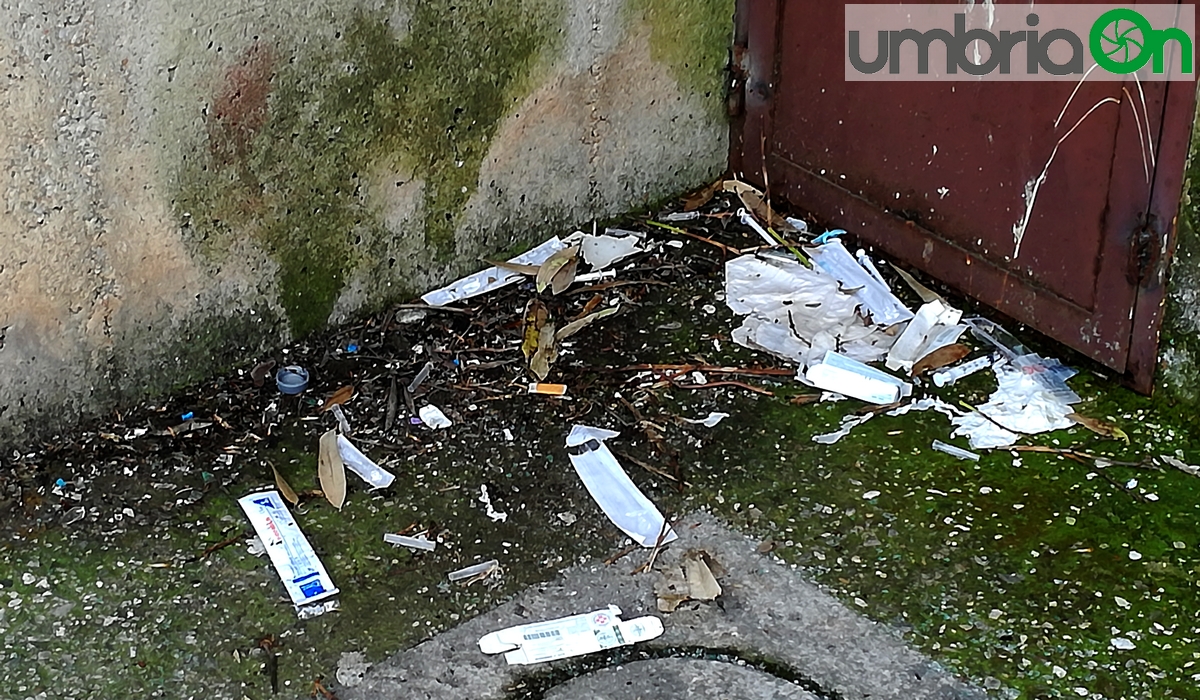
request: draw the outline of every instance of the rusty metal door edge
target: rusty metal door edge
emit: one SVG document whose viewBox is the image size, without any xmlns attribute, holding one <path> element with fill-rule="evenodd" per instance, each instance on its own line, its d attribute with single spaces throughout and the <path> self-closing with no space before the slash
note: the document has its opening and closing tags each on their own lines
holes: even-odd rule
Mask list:
<svg viewBox="0 0 1200 700">
<path fill-rule="evenodd" d="M 1158 363 L 1158 346 L 1169 266 L 1175 251 L 1178 216 L 1186 175 L 1185 171 L 1197 105 L 1197 84 L 1193 82 L 1173 82 L 1168 85 L 1164 105 L 1158 147 L 1159 158 L 1155 169 L 1150 199 L 1147 205 L 1149 221 L 1159 222 L 1150 255 L 1153 267 L 1143 278 L 1143 283 L 1138 287 L 1133 310 L 1129 356 L 1126 367 L 1125 381 L 1133 390 L 1146 394 L 1152 393 L 1154 376 Z"/>
</svg>

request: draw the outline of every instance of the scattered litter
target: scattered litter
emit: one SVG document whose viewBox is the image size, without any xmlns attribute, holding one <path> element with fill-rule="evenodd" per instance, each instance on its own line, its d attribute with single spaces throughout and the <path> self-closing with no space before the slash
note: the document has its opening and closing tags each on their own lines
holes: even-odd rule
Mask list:
<svg viewBox="0 0 1200 700">
<path fill-rule="evenodd" d="M 853 290 L 853 294 L 870 314 L 873 322 L 885 326 L 890 326 L 913 318 L 914 314 L 893 294 L 887 284 L 877 277 L 877 271 L 864 268 L 848 251 L 840 240 L 834 239 L 828 243 L 806 250 L 816 265 L 838 280 L 844 289 Z"/>
<path fill-rule="evenodd" d="M 801 219 L 790 217 L 785 217 L 785 221 L 798 233 L 807 233 L 808 229 L 808 225 L 807 222 Z"/>
<path fill-rule="evenodd" d="M 584 235 L 580 243 L 580 251 L 583 258 L 594 270 L 603 270 L 619 260 L 642 251 L 638 246 L 642 237 L 634 232 L 614 229 L 607 229 L 605 235 Z"/>
<path fill-rule="evenodd" d="M 338 424 L 338 428 L 341 434 L 346 435 L 352 433 L 351 427 L 340 405 L 334 405 L 331 410 Z"/>
<path fill-rule="evenodd" d="M 63 526 L 71 525 L 82 520 L 86 515 L 87 512 L 85 507 L 81 506 L 76 506 L 67 511 L 61 522 Z"/>
<path fill-rule="evenodd" d="M 431 404 L 420 407 L 418 412 L 421 422 L 433 429 L 441 429 L 451 427 L 453 423 L 438 407 Z"/>
<path fill-rule="evenodd" d="M 749 211 L 745 209 L 739 209 L 737 212 L 740 222 L 753 230 L 770 246 L 775 246 L 779 245 L 779 241 L 773 237 L 763 228 Z"/>
<path fill-rule="evenodd" d="M 872 418 L 874 414 L 867 414 L 860 416 L 851 414 L 843 417 L 840 427 L 836 430 L 828 433 L 816 435 L 812 438 L 814 442 L 822 444 L 833 444 L 850 433 L 856 427 L 864 423 Z"/>
<path fill-rule="evenodd" d="M 447 575 L 448 580 L 452 582 L 485 576 L 489 574 L 499 567 L 499 562 L 493 559 L 450 572 Z"/>
<path fill-rule="evenodd" d="M 962 315 L 960 310 L 950 307 L 938 299 L 923 305 L 909 323 L 890 350 L 887 356 L 886 365 L 889 369 L 910 371 L 916 362 L 939 348 L 954 344 L 967 329 L 966 325 L 958 325 Z"/>
<path fill-rule="evenodd" d="M 811 269 L 792 259 L 774 255 L 743 255 L 726 263 L 725 302 L 735 314 L 746 316 L 741 325 L 732 332 L 733 341 L 745 347 L 766 351 L 804 367 L 819 360 L 827 351 L 835 350 L 862 363 L 882 359 L 896 338 L 880 328 L 866 324 L 857 311 L 860 303 L 855 297 L 841 291 L 837 280 L 817 269 Z"/>
<path fill-rule="evenodd" d="M 969 436 L 972 449 L 1003 447 L 1015 443 L 1022 434 L 1035 434 L 1069 427 L 1074 424 L 1067 416 L 1073 412 L 1069 404 L 1062 401 L 1060 391 L 1047 389 L 1046 383 L 1057 384 L 1059 380 L 1028 372 L 1007 362 L 993 366 L 999 386 L 987 402 L 975 410 L 952 419 L 956 427 L 951 436 Z"/>
<path fill-rule="evenodd" d="M 617 432 L 575 424 L 565 441 L 573 466 L 593 498 L 613 523 L 644 548 L 672 542 L 677 536 L 654 505 L 639 491 L 622 468 L 603 441 L 620 436 Z"/>
<path fill-rule="evenodd" d="M 543 383 L 530 383 L 528 386 L 528 393 L 533 394 L 538 394 L 556 396 L 564 396 L 567 392 L 567 386 L 563 384 Z"/>
<path fill-rule="evenodd" d="M 265 555 L 267 550 L 261 538 L 257 535 L 247 541 L 247 550 L 248 554 L 258 557 Z"/>
<path fill-rule="evenodd" d="M 871 500 L 876 498 L 880 496 L 881 492 L 877 490 L 871 490 L 866 492 L 861 496 L 865 500 Z"/>
<path fill-rule="evenodd" d="M 339 511 L 344 505 L 346 490 L 344 463 L 340 455 L 337 432 L 333 430 L 329 430 L 321 436 L 319 441 L 318 460 L 318 476 L 325 498 Z"/>
<path fill-rule="evenodd" d="M 278 492 L 273 490 L 250 494 L 239 499 L 239 503 L 255 529 L 297 609 L 333 596 L 338 592 L 325 569 L 283 502 Z M 326 608 L 322 606 L 320 611 L 325 612 Z"/>
<path fill-rule="evenodd" d="M 485 505 L 486 515 L 495 522 L 505 522 L 508 516 L 507 513 L 498 511 L 494 508 L 490 497 L 486 485 L 481 485 L 481 494 L 478 500 Z"/>
<path fill-rule="evenodd" d="M 569 526 L 573 525 L 577 520 L 577 516 L 569 512 L 557 513 L 556 516 L 564 525 Z"/>
<path fill-rule="evenodd" d="M 660 220 L 666 222 L 679 222 L 697 219 L 702 215 L 697 211 L 685 211 L 683 212 L 673 212 L 660 217 Z"/>
<path fill-rule="evenodd" d="M 418 372 L 411 382 L 406 387 L 409 394 L 415 394 L 422 384 L 428 377 L 434 365 L 433 361 L 427 361 Z"/>
<path fill-rule="evenodd" d="M 1002 327 L 987 319 L 979 317 L 962 319 L 963 323 L 969 326 L 974 336 L 992 345 L 1007 359 L 1012 362 L 1017 357 L 1027 353 L 1028 349 Z"/>
<path fill-rule="evenodd" d="M 1196 466 L 1190 465 L 1173 456 L 1165 455 L 1161 455 L 1160 458 L 1168 464 L 1192 476 L 1200 476 L 1200 466 Z"/>
<path fill-rule="evenodd" d="M 884 372 L 830 350 L 825 355 L 821 362 L 810 366 L 804 376 L 808 383 L 818 388 L 836 392 L 868 402 L 883 405 L 894 403 L 911 392 L 911 385 Z"/>
<path fill-rule="evenodd" d="M 504 654 L 509 665 L 521 665 L 545 662 L 592 653 L 615 647 L 651 640 L 661 635 L 664 630 L 661 620 L 652 616 L 645 616 L 626 621 L 620 619 L 621 611 L 615 604 L 589 613 L 511 627 L 484 635 L 478 642 L 481 651 L 486 654 Z"/>
<path fill-rule="evenodd" d="M 657 602 L 657 607 L 660 612 L 669 613 L 675 611 L 680 604 L 689 600 L 704 601 L 714 600 L 723 593 L 712 569 L 722 570 L 707 552 L 699 550 L 689 550 L 684 554 L 680 565 L 667 567 L 662 570 L 663 577 L 654 585 Z"/>
<path fill-rule="evenodd" d="M 276 374 L 276 383 L 280 392 L 287 395 L 295 395 L 301 393 L 307 388 L 309 380 L 309 374 L 304 368 L 296 365 L 282 367 Z"/>
<path fill-rule="evenodd" d="M 952 367 L 937 370 L 930 375 L 932 382 L 938 387 L 943 387 L 952 384 L 960 379 L 992 366 L 1000 359 L 999 352 L 991 355 L 977 358 Z"/>
<path fill-rule="evenodd" d="M 976 453 L 968 451 L 953 445 L 945 443 L 939 440 L 934 440 L 932 444 L 933 449 L 940 451 L 963 460 L 980 461 L 980 455 Z"/>
<path fill-rule="evenodd" d="M 339 435 L 337 439 L 338 452 L 345 466 L 359 476 L 374 488 L 386 488 L 394 481 L 395 475 L 382 468 L 354 446 L 344 435 Z"/>
<path fill-rule="evenodd" d="M 729 417 L 729 414 L 720 412 L 711 412 L 708 416 L 702 419 L 693 419 L 683 418 L 684 421 L 691 424 L 698 424 L 708 428 L 714 427 L 718 424 L 725 418 Z"/>
<path fill-rule="evenodd" d="M 1136 649 L 1136 645 L 1131 640 L 1121 637 L 1115 637 L 1110 640 L 1110 644 L 1114 649 L 1125 651 Z"/>
<path fill-rule="evenodd" d="M 436 546 L 435 542 L 424 538 L 412 537 L 390 533 L 385 533 L 383 536 L 384 541 L 390 544 L 404 546 L 425 551 L 434 551 Z"/>
<path fill-rule="evenodd" d="M 432 306 L 442 306 L 500 289 L 521 279 L 523 274 L 510 270 L 504 270 L 497 266 L 493 266 L 463 278 L 450 285 L 427 293 L 421 297 L 423 302 Z M 568 246 L 556 236 L 528 251 L 509 260 L 509 264 L 541 266 L 550 256 Z"/>
</svg>

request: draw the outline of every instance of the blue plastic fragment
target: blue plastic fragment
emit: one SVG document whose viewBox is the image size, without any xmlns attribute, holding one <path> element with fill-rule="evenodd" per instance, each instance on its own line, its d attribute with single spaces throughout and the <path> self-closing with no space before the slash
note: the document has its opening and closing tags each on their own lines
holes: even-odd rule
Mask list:
<svg viewBox="0 0 1200 700">
<path fill-rule="evenodd" d="M 57 478 L 55 482 L 55 487 L 60 489 L 65 487 L 67 482 L 61 478 Z"/>
<path fill-rule="evenodd" d="M 830 239 L 848 233 L 844 230 L 840 229 L 835 229 L 826 232 L 816 237 L 813 242 L 819 245 L 827 243 Z"/>
<path fill-rule="evenodd" d="M 189 411 L 181 415 L 181 420 L 184 421 L 192 420 L 194 417 L 194 412 Z"/>
<path fill-rule="evenodd" d="M 347 344 L 346 351 L 349 353 L 355 353 L 358 349 L 358 345 L 354 343 Z"/>
</svg>

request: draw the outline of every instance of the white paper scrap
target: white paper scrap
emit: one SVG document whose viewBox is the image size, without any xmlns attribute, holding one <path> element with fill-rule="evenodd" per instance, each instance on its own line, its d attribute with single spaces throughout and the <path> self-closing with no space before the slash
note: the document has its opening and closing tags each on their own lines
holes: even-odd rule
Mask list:
<svg viewBox="0 0 1200 700">
<path fill-rule="evenodd" d="M 911 385 L 890 375 L 832 351 L 828 351 L 820 363 L 810 366 L 804 376 L 807 381 L 818 388 L 833 391 L 865 401 L 883 405 L 897 402 L 902 397 L 911 392 Z"/>
<path fill-rule="evenodd" d="M 606 608 L 587 613 L 540 622 L 511 627 L 484 635 L 478 642 L 481 651 L 486 654 L 504 653 L 506 661 L 513 665 L 540 663 L 592 653 L 615 647 L 647 641 L 660 636 L 664 630 L 661 619 L 653 616 L 646 616 L 626 621 L 620 619 L 621 611 L 617 606 L 611 605 Z"/>
<path fill-rule="evenodd" d="M 632 235 L 627 232 L 610 229 L 605 234 L 597 236 L 585 235 L 581 242 L 581 254 L 585 261 L 595 270 L 603 270 L 615 262 L 638 252 L 642 252 L 638 245 L 641 241 L 640 236 Z M 606 234 L 621 233 L 628 234 L 621 237 Z"/>
<path fill-rule="evenodd" d="M 571 462 L 590 494 L 613 523 L 643 547 L 655 547 L 662 533 L 661 543 L 665 544 L 675 540 L 677 536 L 654 505 L 641 493 L 621 467 L 604 441 L 619 436 L 617 432 L 576 424 L 565 440 Z"/>
<path fill-rule="evenodd" d="M 385 488 L 391 484 L 395 478 L 393 474 L 382 468 L 360 451 L 343 435 L 339 435 L 337 440 L 339 453 L 346 467 L 366 481 L 374 488 Z"/>
<path fill-rule="evenodd" d="M 418 414 L 422 422 L 431 428 L 436 429 L 447 428 L 453 425 L 452 421 L 437 407 L 433 405 L 425 405 L 418 410 Z"/>
<path fill-rule="evenodd" d="M 422 301 L 432 306 L 442 306 L 493 291 L 513 283 L 525 276 L 520 273 L 493 266 L 465 277 L 445 287 L 427 293 L 421 297 Z M 567 245 L 557 237 L 553 238 L 530 250 L 509 260 L 510 263 L 525 265 L 540 265 L 558 250 L 564 249 Z"/>
<path fill-rule="evenodd" d="M 506 522 L 508 515 L 507 513 L 496 510 L 493 504 L 486 485 L 481 485 L 481 494 L 478 500 L 484 504 L 486 515 L 494 522 Z"/>
<path fill-rule="evenodd" d="M 248 494 L 238 500 L 260 539 L 285 586 L 294 605 L 298 608 L 332 596 L 339 592 L 276 490 Z"/>
<path fill-rule="evenodd" d="M 721 412 L 711 412 L 706 418 L 700 419 L 693 419 L 683 418 L 684 421 L 688 423 L 702 425 L 708 428 L 714 427 L 718 424 L 725 418 L 729 417 L 729 414 Z"/>
<path fill-rule="evenodd" d="M 911 319 L 914 315 L 894 295 L 889 288 L 855 260 L 837 238 L 828 243 L 806 250 L 817 266 L 837 279 L 847 289 L 855 290 L 854 295 L 870 313 L 873 321 L 878 324 L 888 326 Z"/>
<path fill-rule="evenodd" d="M 886 366 L 892 370 L 910 371 L 916 362 L 935 350 L 954 343 L 968 328 L 964 325 L 957 325 L 962 316 L 962 312 L 945 304 L 940 300 L 934 300 L 923 305 L 893 345 L 887 356 Z"/>
</svg>

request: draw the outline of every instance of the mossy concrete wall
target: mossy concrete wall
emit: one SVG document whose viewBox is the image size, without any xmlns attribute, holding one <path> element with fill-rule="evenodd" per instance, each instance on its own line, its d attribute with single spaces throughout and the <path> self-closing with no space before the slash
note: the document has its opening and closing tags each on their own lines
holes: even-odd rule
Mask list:
<svg viewBox="0 0 1200 700">
<path fill-rule="evenodd" d="M 306 3 L 32 0 L 0 4 L 0 149 L 4 198 L 0 233 L 0 439 L 53 428 L 226 367 L 312 330 L 436 285 L 478 266 L 478 259 L 706 182 L 726 167 L 727 129 L 722 113 L 725 63 L 732 26 L 733 0 L 318 0 Z"/>
<path fill-rule="evenodd" d="M 1155 387 L 1168 399 L 1200 408 L 1200 110 L 1194 124 L 1186 174 L 1177 225 L 1177 247 L 1171 263 L 1166 309 L 1160 343 L 1158 372 Z"/>
</svg>

